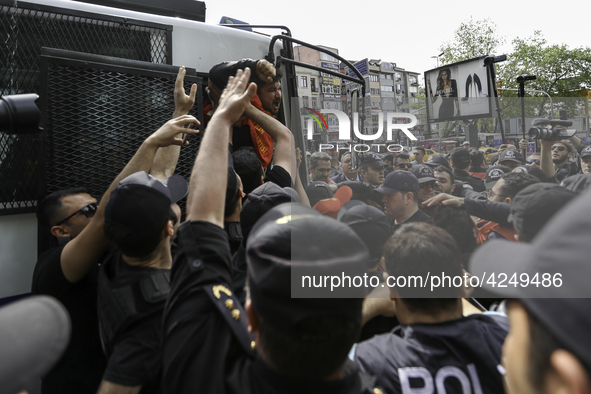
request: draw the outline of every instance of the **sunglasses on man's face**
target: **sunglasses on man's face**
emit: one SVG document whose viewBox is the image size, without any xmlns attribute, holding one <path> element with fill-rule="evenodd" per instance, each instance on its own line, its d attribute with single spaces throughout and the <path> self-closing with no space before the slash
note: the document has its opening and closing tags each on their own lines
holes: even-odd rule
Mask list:
<svg viewBox="0 0 591 394">
<path fill-rule="evenodd" d="M 397 165 L 400 169 L 410 169 L 412 166 L 412 164 L 410 163 L 401 163 Z"/>
<path fill-rule="evenodd" d="M 551 149 L 552 151 L 557 150 L 561 152 L 567 149 L 565 148 L 567 147 L 565 147 L 561 145 L 558 146 L 556 145 L 552 146 Z"/>
<path fill-rule="evenodd" d="M 82 214 L 87 218 L 92 218 L 95 214 L 97 210 L 97 203 L 91 203 L 76 211 L 72 214 L 66 218 L 56 223 L 56 227 L 64 223 L 73 217 L 78 214 Z"/>
<path fill-rule="evenodd" d="M 527 163 L 531 165 L 534 163 L 537 165 L 540 165 L 540 160 L 538 159 L 530 159 L 526 161 L 528 162 Z"/>
</svg>

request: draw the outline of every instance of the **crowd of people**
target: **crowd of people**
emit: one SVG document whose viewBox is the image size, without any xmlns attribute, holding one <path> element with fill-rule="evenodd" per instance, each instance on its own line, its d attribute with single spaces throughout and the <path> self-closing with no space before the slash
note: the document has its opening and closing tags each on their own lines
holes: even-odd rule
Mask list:
<svg viewBox="0 0 591 394">
<path fill-rule="evenodd" d="M 281 105 L 280 76 L 269 62 L 248 60 L 215 66 L 210 72 L 204 134 L 189 182 L 173 172 L 188 135 L 198 133 L 199 120 L 187 114 L 195 103 L 196 86 L 187 94 L 183 87 L 185 68 L 180 68 L 175 87 L 175 111 L 172 119 L 147 138 L 99 201 L 82 188 L 71 188 L 50 194 L 39 204 L 38 217 L 43 229 L 63 242 L 40 256 L 33 276 L 32 293 L 53 296 L 65 306 L 72 324 L 71 341 L 58 362 L 43 379 L 42 393 L 478 393 L 591 392 L 591 302 L 584 283 L 590 272 L 585 241 L 591 236 L 591 149 L 574 137 L 569 141 L 542 141 L 541 153 L 524 158 L 515 146 L 501 146 L 498 156 L 488 168 L 481 153 L 462 147 L 424 160 L 424 149 L 411 161 L 407 153 L 384 156 L 370 152 L 354 159 L 352 152 L 333 150 L 311 153 L 305 170 L 291 131 L 275 118 Z M 370 278 L 369 284 L 353 288 L 348 297 L 293 297 L 298 270 L 319 278 L 332 271 Z M 497 282 L 512 275 L 561 274 L 561 286 L 507 287 Z M 432 276 L 464 277 L 463 285 L 429 286 L 391 285 L 390 279 Z M 186 196 L 186 213 L 177 203 Z M 476 285 L 470 280 L 493 276 Z M 572 161 L 576 152 L 582 164 Z"/>
</svg>

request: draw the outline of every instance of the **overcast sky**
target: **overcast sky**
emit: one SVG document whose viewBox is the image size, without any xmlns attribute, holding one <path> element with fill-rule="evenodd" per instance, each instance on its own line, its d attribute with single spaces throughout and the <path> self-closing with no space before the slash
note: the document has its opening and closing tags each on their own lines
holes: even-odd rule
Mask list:
<svg viewBox="0 0 591 394">
<path fill-rule="evenodd" d="M 566 44 L 572 48 L 591 45 L 586 22 L 591 10 L 591 2 L 582 0 L 576 1 L 572 0 L 533 2 L 521 0 L 496 0 L 487 3 L 463 0 L 445 1 L 424 0 L 407 2 L 382 0 L 364 1 L 335 1 L 309 0 L 281 1 L 241 0 L 207 0 L 206 23 L 218 24 L 222 16 L 234 17 L 252 24 L 277 24 L 289 27 L 294 37 L 317 45 L 324 45 L 338 48 L 340 55 L 347 59 L 356 60 L 370 58 L 393 62 L 407 70 L 421 73 L 436 66 L 436 60 L 430 57 L 440 54 L 439 47 L 445 41 L 451 40 L 460 23 L 472 17 L 477 20 L 488 17 L 497 24 L 499 34 L 507 38 L 507 43 L 496 55 L 507 52 L 511 49 L 510 43 L 513 38 L 531 36 L 534 30 L 541 30 L 550 44 Z"/>
</svg>

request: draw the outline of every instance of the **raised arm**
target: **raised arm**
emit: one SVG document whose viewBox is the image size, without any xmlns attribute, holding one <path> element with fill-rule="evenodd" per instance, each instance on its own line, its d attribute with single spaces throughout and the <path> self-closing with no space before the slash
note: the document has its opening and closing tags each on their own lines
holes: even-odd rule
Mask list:
<svg viewBox="0 0 591 394">
<path fill-rule="evenodd" d="M 300 148 L 296 148 L 295 154 L 296 158 L 296 180 L 294 184 L 296 190 L 300 198 L 300 203 L 307 206 L 310 206 L 310 202 L 302 182 L 301 179 L 299 170 L 302 160 L 302 154 Z"/>
<path fill-rule="evenodd" d="M 149 171 L 158 148 L 173 145 L 187 145 L 188 142 L 174 136 L 182 132 L 193 134 L 197 133 L 198 129 L 183 129 L 185 125 L 191 124 L 198 126 L 198 121 L 192 116 L 186 115 L 169 121 L 144 141 L 136 153 L 126 166 L 111 184 L 103 196 L 94 217 L 82 232 L 65 246 L 61 255 L 61 267 L 65 277 L 70 282 L 75 283 L 82 279 L 101 256 L 108 243 L 103 231 L 104 219 L 104 211 L 111 192 L 120 180 L 138 171 Z"/>
<path fill-rule="evenodd" d="M 295 144 L 293 136 L 290 130 L 273 117 L 255 108 L 252 104 L 248 103 L 245 112 L 247 116 L 262 127 L 276 142 L 273 157 L 273 162 L 275 166 L 280 166 L 286 170 L 290 175 L 291 179 L 295 184 L 295 170 L 296 166 L 295 151 Z"/>
<path fill-rule="evenodd" d="M 178 162 L 180 151 L 180 145 L 171 145 L 166 147 L 158 149 L 155 156 L 149 173 L 161 182 L 173 175 Z M 174 93 L 175 109 L 172 117 L 173 119 L 183 115 L 187 115 L 194 105 L 197 89 L 197 85 L 193 83 L 189 95 L 186 94 L 184 87 L 184 78 L 186 74 L 186 70 L 183 65 L 179 69 L 175 83 Z"/>
<path fill-rule="evenodd" d="M 556 171 L 553 164 L 552 159 L 552 153 L 551 149 L 554 141 L 541 140 L 540 167 L 549 179 L 552 178 L 554 179 L 556 175 Z"/>
<path fill-rule="evenodd" d="M 208 125 L 196 159 L 190 179 L 189 194 L 187 205 L 187 221 L 207 221 L 223 228 L 225 194 L 227 183 L 228 149 L 229 134 L 232 124 L 236 122 L 243 113 L 246 106 L 254 96 L 256 92 L 256 84 L 251 83 L 245 91 L 250 75 L 250 69 L 246 68 L 244 72 L 239 69 L 235 78 L 231 77 L 225 89 L 220 98 L 220 103 Z"/>
</svg>

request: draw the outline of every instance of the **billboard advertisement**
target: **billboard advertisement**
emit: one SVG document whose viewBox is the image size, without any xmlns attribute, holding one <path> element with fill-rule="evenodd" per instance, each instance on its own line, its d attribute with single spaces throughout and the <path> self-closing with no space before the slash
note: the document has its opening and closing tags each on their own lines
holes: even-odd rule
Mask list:
<svg viewBox="0 0 591 394">
<path fill-rule="evenodd" d="M 448 65 L 433 69 L 425 72 L 425 80 L 428 122 L 437 122 L 472 119 L 486 117 L 492 117 L 492 100 L 488 100 L 494 93 L 489 90 L 490 85 L 488 69 L 484 65 L 485 56 Z"/>
</svg>

